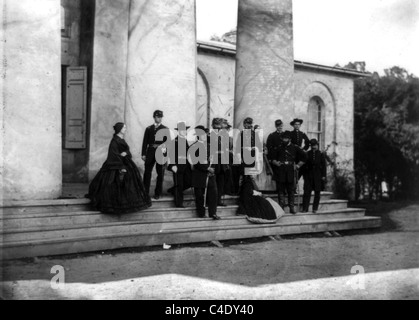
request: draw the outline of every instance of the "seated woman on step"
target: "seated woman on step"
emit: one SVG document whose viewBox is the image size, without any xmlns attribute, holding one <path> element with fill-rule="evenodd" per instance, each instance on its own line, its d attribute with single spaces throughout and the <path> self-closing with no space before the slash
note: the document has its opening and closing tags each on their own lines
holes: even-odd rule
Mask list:
<svg viewBox="0 0 419 320">
<path fill-rule="evenodd" d="M 90 198 L 93 210 L 97 210 L 103 213 L 121 214 L 135 212 L 151 207 L 151 200 L 149 196 L 145 191 L 141 174 L 132 159 L 129 147 L 124 138 L 127 128 L 124 123 L 117 123 L 114 127 L 115 133 L 109 147 L 108 157 L 101 169 L 89 186 L 89 194 L 85 196 Z"/>
<path fill-rule="evenodd" d="M 285 213 L 278 203 L 267 197 L 265 198 L 261 192 L 259 192 L 253 177 L 245 175 L 240 189 L 239 207 L 238 210 L 237 215 L 246 215 L 246 217 L 250 222 L 258 224 L 275 224 Z"/>
</svg>

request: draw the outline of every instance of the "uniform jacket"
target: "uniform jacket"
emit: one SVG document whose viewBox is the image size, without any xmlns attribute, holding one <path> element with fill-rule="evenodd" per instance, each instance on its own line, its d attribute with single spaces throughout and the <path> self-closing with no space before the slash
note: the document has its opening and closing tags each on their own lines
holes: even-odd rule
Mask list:
<svg viewBox="0 0 419 320">
<path fill-rule="evenodd" d="M 207 179 L 208 175 L 208 169 L 210 166 L 211 161 L 210 160 L 210 156 L 209 154 L 210 150 L 209 145 L 205 143 L 206 148 L 205 148 L 207 153 L 206 160 L 204 163 L 198 163 L 193 165 L 192 176 L 192 187 L 197 188 L 205 188 L 206 186 Z M 215 169 L 215 174 L 219 174 L 220 167 L 217 165 L 212 164 L 211 167 Z M 199 141 L 195 143 L 204 143 Z M 214 177 L 211 177 L 211 179 L 215 179 L 215 175 Z M 196 157 L 198 157 L 198 154 L 196 154 Z"/>
<path fill-rule="evenodd" d="M 177 137 L 174 142 L 175 150 L 175 157 L 174 162 L 169 164 L 168 168 L 171 172 L 175 164 L 178 168 L 178 169 L 177 173 L 181 174 L 185 172 L 189 167 L 190 169 L 190 165 L 187 158 L 189 147 L 187 140 L 188 139 Z M 186 153 L 183 155 L 180 156 L 185 158 L 180 165 L 179 151 L 179 140 L 182 144 L 186 145 Z"/>
<path fill-rule="evenodd" d="M 156 136 L 157 132 L 163 129 L 168 129 L 165 125 L 161 125 L 156 129 L 155 125 L 154 124 L 148 127 L 147 126 L 145 133 L 143 141 L 142 150 L 142 156 L 147 156 L 148 150 L 150 150 L 149 146 L 156 145 L 160 145 L 164 143 L 168 139 L 164 139 L 163 141 L 158 141 L 156 140 Z M 154 149 L 153 152 L 155 151 Z"/>
<path fill-rule="evenodd" d="M 268 152 L 268 160 L 271 161 L 272 161 L 275 155 L 276 151 L 282 144 L 282 133 L 279 133 L 278 131 L 274 131 L 276 132 L 271 133 L 268 137 L 266 145 Z"/>
<path fill-rule="evenodd" d="M 294 178 L 295 172 L 294 165 L 302 162 L 305 163 L 306 161 L 306 153 L 300 148 L 291 143 L 287 146 L 283 144 L 276 150 L 275 155 L 272 159 L 282 163 L 281 167 L 273 166 L 274 174 L 274 179 L 278 182 L 285 182 L 290 183 L 294 181 L 295 177 Z"/>
<path fill-rule="evenodd" d="M 303 168 L 304 176 L 304 180 L 305 184 L 307 183 L 311 184 L 313 191 L 322 191 L 324 188 L 324 184 L 322 178 L 327 176 L 327 170 L 326 159 L 324 154 L 318 150 L 315 151 L 311 150 L 307 153 L 307 161 Z"/>
<path fill-rule="evenodd" d="M 291 132 L 291 142 L 301 148 L 304 141 L 304 146 L 303 150 L 307 151 L 310 147 L 310 141 L 306 134 L 300 131 L 297 131 L 295 130 Z"/>
</svg>

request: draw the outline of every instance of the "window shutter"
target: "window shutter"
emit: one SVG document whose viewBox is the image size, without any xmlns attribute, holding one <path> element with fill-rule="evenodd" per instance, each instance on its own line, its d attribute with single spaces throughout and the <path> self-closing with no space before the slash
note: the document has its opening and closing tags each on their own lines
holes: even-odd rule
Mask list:
<svg viewBox="0 0 419 320">
<path fill-rule="evenodd" d="M 84 149 L 88 146 L 86 145 L 87 117 L 87 67 L 68 67 L 66 72 L 65 113 L 64 117 L 65 119 L 65 149 Z"/>
</svg>

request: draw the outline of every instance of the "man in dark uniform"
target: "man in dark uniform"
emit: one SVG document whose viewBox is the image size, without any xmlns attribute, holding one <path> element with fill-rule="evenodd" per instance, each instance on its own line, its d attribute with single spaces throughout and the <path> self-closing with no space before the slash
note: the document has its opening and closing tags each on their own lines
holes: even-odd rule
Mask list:
<svg viewBox="0 0 419 320">
<path fill-rule="evenodd" d="M 149 192 L 151 181 L 152 171 L 155 165 L 156 165 L 157 176 L 158 174 L 154 198 L 157 200 L 159 199 L 162 193 L 162 189 L 165 170 L 165 165 L 156 163 L 156 150 L 166 142 L 167 138 L 163 139 L 163 141 L 156 141 L 156 135 L 159 131 L 164 129 L 168 130 L 168 128 L 162 124 L 163 112 L 159 110 L 156 110 L 153 115 L 155 123 L 151 126 L 147 127 L 145 132 L 142 149 L 142 158 L 145 162 L 144 183 L 147 194 L 149 194 Z"/>
<path fill-rule="evenodd" d="M 175 139 L 174 143 L 175 151 L 175 157 L 174 162 L 169 164 L 168 169 L 173 172 L 174 182 L 174 187 L 169 190 L 174 194 L 176 207 L 180 208 L 184 208 L 183 204 L 184 196 L 184 191 L 190 188 L 191 186 L 192 170 L 187 157 L 189 146 L 187 140 L 187 130 L 191 127 L 186 127 L 184 123 L 180 123 L 175 130 L 178 130 L 178 135 Z"/>
<path fill-rule="evenodd" d="M 245 145 L 244 140 L 244 131 L 241 131 L 239 136 L 237 136 L 235 142 L 232 147 L 234 147 L 232 151 L 233 155 L 233 158 L 240 159 L 240 164 L 234 163 L 232 168 L 233 172 L 233 183 L 234 189 L 236 194 L 238 194 L 240 189 L 240 177 L 244 174 L 244 170 L 245 164 L 244 166 L 243 151 L 243 146 Z M 253 130 L 253 118 L 246 118 L 243 123 L 244 129 L 247 130 Z M 252 146 L 251 142 L 248 142 L 248 146 Z"/>
<path fill-rule="evenodd" d="M 244 121 L 244 129 L 240 135 L 241 143 L 240 148 L 242 163 L 242 174 L 246 174 L 246 169 L 255 168 L 256 164 L 256 152 L 263 150 L 258 150 L 259 148 L 263 148 L 263 143 L 258 139 L 260 139 L 253 126 L 253 118 L 246 118 Z M 254 160 L 249 163 L 248 164 L 249 160 L 246 161 L 245 156 L 245 152 Z"/>
<path fill-rule="evenodd" d="M 270 164 L 272 164 L 272 161 L 276 153 L 276 151 L 282 143 L 283 125 L 283 124 L 282 120 L 276 120 L 275 123 L 276 131 L 270 134 L 268 137 L 266 145 L 267 153 L 268 153 L 267 157 Z"/>
<path fill-rule="evenodd" d="M 296 118 L 289 124 L 294 127 L 294 129 L 291 133 L 291 142 L 305 151 L 308 151 L 310 147 L 310 141 L 306 134 L 305 133 L 300 131 L 301 127 L 303 123 L 303 120 Z M 303 141 L 304 143 L 304 147 L 302 147 Z"/>
<path fill-rule="evenodd" d="M 190 152 L 195 152 L 195 159 L 199 159 L 199 151 L 204 152 L 203 161 L 198 161 L 197 163 L 193 163 L 192 178 L 192 187 L 194 187 L 196 206 L 198 217 L 205 218 L 205 205 L 208 204 L 209 216 L 215 220 L 220 220 L 220 218 L 217 214 L 217 204 L 218 200 L 216 176 L 217 172 L 217 166 L 213 164 L 214 160 L 214 156 L 211 156 L 210 152 L 210 148 L 207 135 L 206 130 L 203 126 L 199 126 L 194 129 L 197 130 L 198 140 L 191 148 Z"/>
<path fill-rule="evenodd" d="M 229 139 L 226 141 L 228 145 L 222 145 L 221 137 L 218 137 L 218 144 L 217 153 L 218 161 L 216 170 L 217 174 L 216 173 L 217 189 L 218 199 L 217 206 L 227 206 L 223 203 L 222 198 L 225 194 L 225 190 L 227 186 L 227 180 L 229 176 L 230 172 L 229 173 L 230 167 L 228 160 L 226 164 L 222 162 L 223 156 L 229 160 Z M 223 128 L 224 119 L 218 118 L 214 118 L 212 124 L 212 128 L 218 133 L 228 134 L 227 130 Z M 210 142 L 211 140 L 211 134 L 210 136 Z"/>
<path fill-rule="evenodd" d="M 291 143 L 292 143 L 306 151 L 310 148 L 310 141 L 306 134 L 305 133 L 300 131 L 301 127 L 303 123 L 303 120 L 301 119 L 296 118 L 289 124 L 294 127 L 294 129 L 291 133 Z M 302 171 L 299 171 L 298 176 L 298 182 L 303 174 Z M 302 145 L 304 141 L 304 147 L 303 149 Z M 294 190 L 295 192 L 296 194 L 296 190 Z"/>
<path fill-rule="evenodd" d="M 296 212 L 294 206 L 294 191 L 296 180 L 295 172 L 302 166 L 303 166 L 306 160 L 306 156 L 305 152 L 295 145 L 291 143 L 291 135 L 287 130 L 282 136 L 283 144 L 277 149 L 272 161 L 274 168 L 274 179 L 277 183 L 279 204 L 283 209 L 285 206 L 285 191 L 288 195 L 288 204 L 290 209 L 290 213 L 295 214 Z"/>
<path fill-rule="evenodd" d="M 307 161 L 304 167 L 304 187 L 303 208 L 303 212 L 308 212 L 312 192 L 315 192 L 313 207 L 313 213 L 317 213 L 318 209 L 319 209 L 320 197 L 321 192 L 324 188 L 326 181 L 327 170 L 326 161 L 325 155 L 319 149 L 319 145 L 317 139 L 313 139 L 310 141 L 311 149 L 307 154 Z"/>
</svg>

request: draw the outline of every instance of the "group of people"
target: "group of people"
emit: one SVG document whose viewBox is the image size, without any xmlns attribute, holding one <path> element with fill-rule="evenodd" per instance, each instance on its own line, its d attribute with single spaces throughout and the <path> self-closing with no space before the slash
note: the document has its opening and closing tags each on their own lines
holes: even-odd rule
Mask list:
<svg viewBox="0 0 419 320">
<path fill-rule="evenodd" d="M 144 180 L 134 162 L 128 145 L 124 139 L 127 128 L 124 123 L 117 123 L 114 127 L 115 134 L 110 144 L 107 160 L 89 186 L 89 195 L 93 208 L 102 212 L 120 214 L 140 211 L 153 205 L 150 194 L 152 172 L 156 167 L 157 177 L 154 199 L 159 200 L 163 192 L 164 175 L 166 169 L 173 173 L 174 186 L 168 190 L 174 197 L 177 208 L 184 208 L 184 190 L 193 188 L 197 214 L 201 218 L 206 217 L 206 206 L 210 218 L 217 220 L 221 219 L 217 212 L 217 207 L 224 206 L 223 196 L 239 194 L 239 208 L 237 214 L 246 215 L 252 223 L 275 223 L 284 213 L 286 194 L 288 198 L 288 205 L 292 214 L 296 214 L 294 202 L 296 183 L 304 176 L 303 212 L 308 212 L 312 191 L 315 193 L 313 211 L 318 212 L 320 195 L 326 181 L 326 163 L 324 155 L 319 149 L 319 143 L 314 139 L 310 140 L 300 129 L 303 122 L 300 118 L 292 121 L 293 131 L 283 131 L 284 123 L 280 120 L 275 121 L 276 131 L 270 134 L 265 146 L 257 133 L 258 126 L 254 126 L 252 118 L 244 119 L 244 130 L 239 134 L 240 140 L 235 144 L 232 135 L 228 136 L 227 146 L 218 135 L 212 136 L 212 132 L 229 131 L 233 128 L 226 119 L 216 118 L 212 120 L 212 130 L 199 125 L 194 130 L 196 134 L 193 143 L 188 138 L 188 126 L 178 127 L 176 138 L 160 134 L 160 130 L 169 129 L 161 123 L 165 114 L 158 110 L 153 113 L 154 124 L 146 128 L 141 153 L 145 165 Z M 278 203 L 263 195 L 259 190 L 255 181 L 255 173 L 249 173 L 256 165 L 256 160 L 249 162 L 244 160 L 247 151 L 253 159 L 258 159 L 257 154 L 262 154 L 264 164 L 277 183 Z M 167 156 L 166 146 L 170 138 L 175 154 L 163 162 L 158 160 L 158 149 Z M 200 161 L 192 161 L 192 155 Z"/>
</svg>

